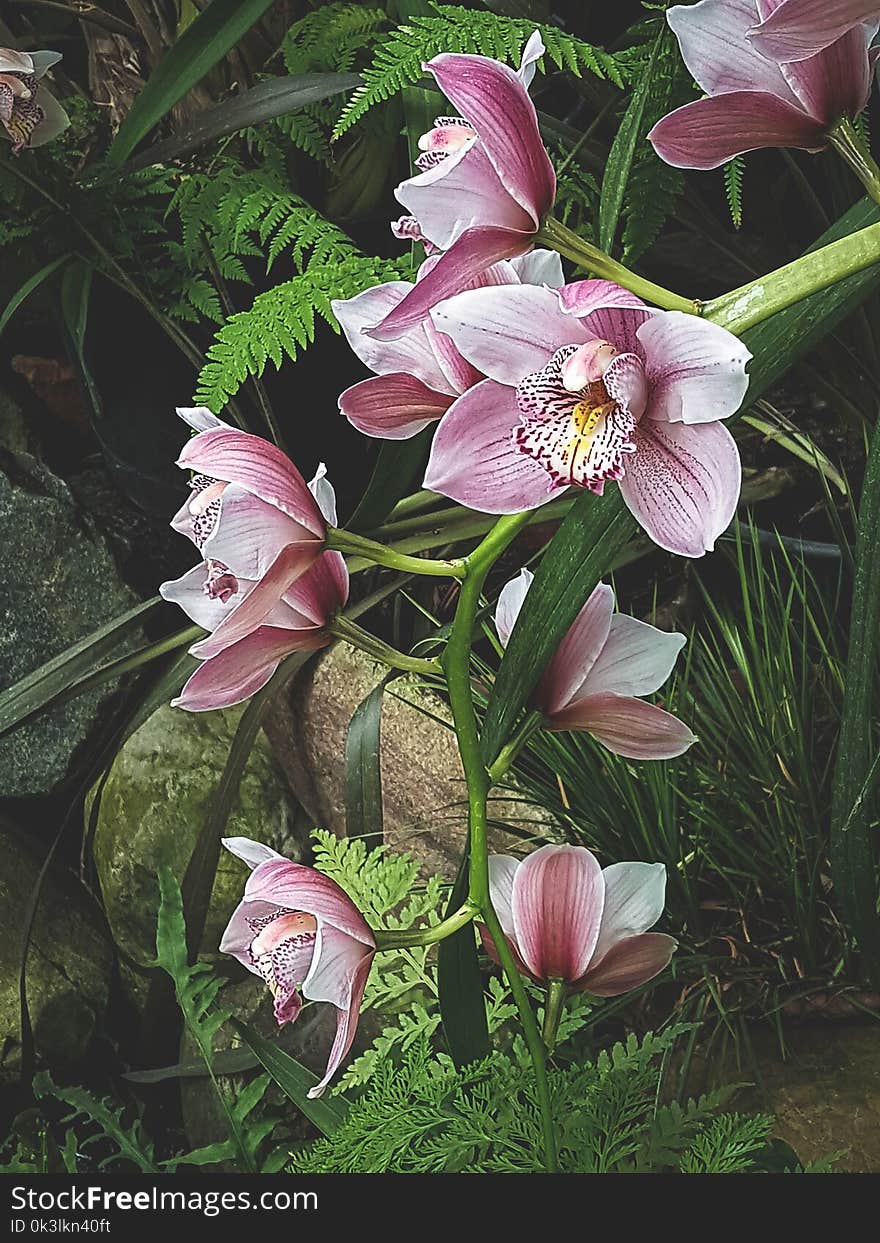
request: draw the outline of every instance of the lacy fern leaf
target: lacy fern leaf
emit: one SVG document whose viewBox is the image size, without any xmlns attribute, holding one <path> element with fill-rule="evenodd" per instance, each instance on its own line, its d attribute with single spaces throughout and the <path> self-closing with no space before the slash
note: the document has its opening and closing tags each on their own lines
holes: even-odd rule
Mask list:
<svg viewBox="0 0 880 1243">
<path fill-rule="evenodd" d="M 623 76 L 614 56 L 596 47 L 566 34 L 555 27 L 456 6 L 434 4 L 436 15 L 416 17 L 398 28 L 377 46 L 372 64 L 363 73 L 363 84 L 353 94 L 334 129 L 333 138 L 337 139 L 355 124 L 374 106 L 390 98 L 418 80 L 423 74 L 422 63 L 443 52 L 480 54 L 518 66 L 523 45 L 535 29 L 539 29 L 546 48 L 546 55 L 558 68 L 581 76 L 584 70 L 623 86 Z"/>
</svg>

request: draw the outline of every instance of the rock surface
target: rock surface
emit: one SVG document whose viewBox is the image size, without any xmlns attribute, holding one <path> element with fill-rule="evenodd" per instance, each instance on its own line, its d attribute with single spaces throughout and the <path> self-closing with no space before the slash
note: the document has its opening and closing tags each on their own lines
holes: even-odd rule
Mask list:
<svg viewBox="0 0 880 1243">
<path fill-rule="evenodd" d="M 384 696 L 381 727 L 381 756 L 385 841 L 389 846 L 414 853 L 428 873 L 453 874 L 458 864 L 466 833 L 465 784 L 454 736 L 445 723 L 451 719 L 444 701 L 410 677 L 400 677 L 389 686 Z M 316 824 L 342 836 L 345 832 L 345 743 L 349 720 L 358 706 L 388 671 L 348 644 L 338 643 L 310 664 L 285 697 L 281 696 L 267 718 L 266 731 L 296 794 Z M 552 818 L 541 809 L 495 792 L 490 800 L 490 846 L 497 851 L 510 851 L 525 832 L 539 839 L 558 836 Z M 515 838 L 501 826 L 507 824 L 519 830 Z"/>
<path fill-rule="evenodd" d="M 0 691 L 100 626 L 133 606 L 135 598 L 122 581 L 103 537 L 77 507 L 66 485 L 32 457 L 0 449 L 0 582 L 4 583 L 0 606 Z M 106 685 L 39 715 L 34 721 L 0 741 L 0 798 L 47 794 L 75 771 L 77 752 L 95 727 L 109 692 Z"/>
<path fill-rule="evenodd" d="M 29 1012 L 37 1051 L 55 1067 L 68 1068 L 86 1055 L 108 1001 L 114 954 L 97 903 L 75 877 L 57 868 L 50 871 L 44 881 L 28 955 L 27 984 Z M 40 871 L 41 860 L 14 832 L 0 830 L 3 866 L 0 870 L 0 1050 L 0 1076 L 5 1078 L 17 1073 L 21 1042 L 19 991 L 20 952 L 26 911 Z"/>
<path fill-rule="evenodd" d="M 196 714 L 163 705 L 128 740 L 117 755 L 101 794 L 93 845 L 93 854 L 108 921 L 118 947 L 134 963 L 145 968 L 154 958 L 158 896 L 157 869 L 164 864 L 181 880 L 204 821 L 212 793 L 220 780 L 243 708 Z M 245 769 L 223 836 L 247 836 L 265 842 L 295 860 L 303 854 L 305 834 L 295 829 L 295 806 L 273 760 L 265 737 L 260 733 Z M 204 952 L 215 954 L 224 926 L 241 896 L 247 868 L 226 851 L 221 851 L 203 943 Z"/>
</svg>

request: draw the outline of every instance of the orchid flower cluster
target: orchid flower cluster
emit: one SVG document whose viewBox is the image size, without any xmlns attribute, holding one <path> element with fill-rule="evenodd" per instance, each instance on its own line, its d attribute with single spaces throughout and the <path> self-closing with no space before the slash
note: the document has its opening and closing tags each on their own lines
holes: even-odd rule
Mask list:
<svg viewBox="0 0 880 1243">
<path fill-rule="evenodd" d="M 483 56 L 440 54 L 425 66 L 455 111 L 439 117 L 419 142 L 418 170 L 395 190 L 406 213 L 392 231 L 426 248 L 416 279 L 379 285 L 332 306 L 348 343 L 371 374 L 339 396 L 340 414 L 367 437 L 402 441 L 434 428 L 423 488 L 482 514 L 500 516 L 494 531 L 469 556 L 446 562 L 401 556 L 337 527 L 335 497 L 322 467 L 309 485 L 280 449 L 197 408 L 178 412 L 194 431 L 177 463 L 190 474 L 190 494 L 172 523 L 197 549 L 199 564 L 160 590 L 208 634 L 190 650 L 201 662 L 175 703 L 193 712 L 240 703 L 265 686 L 286 655 L 317 650 L 337 636 L 359 644 L 358 631 L 345 613 L 350 584 L 343 553 L 460 582 L 460 601 L 446 654 L 439 663 L 387 656 L 398 667 L 445 674 L 470 800 L 470 891 L 459 911 L 414 934 L 371 929 L 351 899 L 330 878 L 244 838 L 224 843 L 253 870 L 220 946 L 268 984 L 278 1024 L 295 1021 L 305 1000 L 330 1002 L 339 1022 L 324 1077 L 311 1094 L 321 1093 L 352 1046 L 368 973 L 384 944 L 431 944 L 473 923 L 490 957 L 501 964 L 519 1007 L 542 1101 L 547 1104 L 544 1061 L 555 1037 L 552 1016 L 572 991 L 608 998 L 639 987 L 665 970 L 676 947 L 672 937 L 651 931 L 663 913 L 665 866 L 623 861 L 603 867 L 584 847 L 545 845 L 523 859 L 487 855 L 485 794 L 505 768 L 481 758 L 470 681 L 471 644 L 481 592 L 493 563 L 535 511 L 565 494 L 616 489 L 634 519 L 659 549 L 693 559 L 711 551 L 734 517 L 740 494 L 741 458 L 726 424 L 747 397 L 750 352 L 738 337 L 677 295 L 652 306 L 651 285 L 568 234 L 551 216 L 557 183 L 528 90 L 544 45 L 536 32 L 525 46 L 518 71 Z M 877 29 L 873 6 L 803 0 L 705 0 L 667 13 L 686 62 L 708 96 L 664 118 L 649 137 L 669 162 L 706 169 L 758 145 L 824 146 L 831 128 L 864 108 L 875 61 L 869 46 Z M 538 679 L 506 764 L 534 729 L 585 731 L 611 752 L 637 763 L 679 756 L 697 741 L 685 722 L 646 699 L 668 680 L 686 639 L 615 611 L 612 587 L 598 583 Z M 501 590 L 494 617 L 499 646 L 508 644 L 533 578 L 525 568 Z M 545 990 L 545 1030 L 538 1036 L 524 979 Z M 593 278 L 567 280 L 559 253 L 585 262 Z"/>
</svg>

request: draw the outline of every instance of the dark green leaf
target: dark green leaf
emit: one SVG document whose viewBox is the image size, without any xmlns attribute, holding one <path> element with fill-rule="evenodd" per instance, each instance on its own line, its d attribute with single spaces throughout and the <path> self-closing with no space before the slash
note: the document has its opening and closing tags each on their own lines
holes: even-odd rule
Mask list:
<svg viewBox="0 0 880 1243">
<path fill-rule="evenodd" d="M 376 527 L 387 517 L 398 501 L 420 486 L 434 429 L 432 425 L 411 439 L 400 441 L 386 441 L 381 444 L 371 479 L 363 496 L 347 524 L 351 530 L 365 531 Z"/>
<path fill-rule="evenodd" d="M 35 713 L 48 705 L 70 685 L 89 673 L 102 656 L 111 651 L 129 631 L 139 626 L 145 615 L 163 601 L 157 596 L 117 617 L 5 689 L 0 695 L 0 737 Z"/>
<path fill-rule="evenodd" d="M 262 16 L 272 4 L 272 0 L 212 0 L 187 28 L 165 55 L 134 102 L 109 149 L 107 162 L 110 168 L 119 168 L 143 138 L 227 53 Z"/>
<path fill-rule="evenodd" d="M 306 1093 L 320 1082 L 318 1077 L 295 1059 L 265 1039 L 250 1027 L 233 1018 L 232 1023 L 245 1043 L 278 1086 L 306 1117 L 325 1135 L 332 1135 L 345 1121 L 348 1107 L 344 1097 L 337 1095 L 329 1099 L 310 1099 Z"/>
<path fill-rule="evenodd" d="M 122 171 L 126 173 L 140 170 L 153 164 L 169 162 L 187 155 L 208 142 L 296 111 L 308 105 L 353 89 L 360 83 L 358 74 L 309 73 L 269 79 L 199 113 L 189 124 L 167 139 L 153 145 L 129 161 Z"/>
<path fill-rule="evenodd" d="M 393 674 L 389 674 L 367 695 L 352 715 L 347 732 L 345 753 L 346 833 L 348 837 L 374 836 L 379 843 L 383 837 L 383 813 L 380 747 L 381 714 L 385 687 Z"/>
<path fill-rule="evenodd" d="M 609 154 L 602 182 L 599 212 L 599 247 L 610 254 L 613 247 L 630 172 L 639 144 L 644 141 L 643 121 L 647 104 L 654 86 L 654 76 L 658 71 L 661 50 L 666 36 L 665 26 L 655 40 L 647 66 L 641 76 L 618 129 Z"/>
<path fill-rule="evenodd" d="M 32 292 L 45 282 L 53 273 L 70 259 L 70 255 L 64 255 L 46 264 L 24 282 L 9 301 L 0 317 L 0 334 L 1 334 L 18 309 Z"/>
<path fill-rule="evenodd" d="M 438 992 L 444 1036 L 451 1055 L 457 1066 L 466 1066 L 487 1056 L 490 1050 L 484 993 L 473 926 L 469 925 L 441 941 L 438 948 Z M 449 916 L 461 907 L 468 894 L 468 851 L 466 847 L 444 915 Z"/>
</svg>

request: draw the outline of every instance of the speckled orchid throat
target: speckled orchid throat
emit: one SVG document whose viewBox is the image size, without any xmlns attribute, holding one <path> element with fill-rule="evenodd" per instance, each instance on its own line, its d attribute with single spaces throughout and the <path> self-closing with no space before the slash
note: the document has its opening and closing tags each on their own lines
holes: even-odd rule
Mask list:
<svg viewBox="0 0 880 1243">
<path fill-rule="evenodd" d="M 547 470 L 555 484 L 581 486 L 601 495 L 606 480 L 618 480 L 625 474 L 625 457 L 637 450 L 631 435 L 645 407 L 646 386 L 642 361 L 633 355 L 620 354 L 608 341 L 598 340 L 580 345 L 572 344 L 557 350 L 545 367 L 526 376 L 515 388 L 522 424 L 514 430 L 514 443 L 522 453 L 535 459 Z"/>
<path fill-rule="evenodd" d="M 292 1020 L 302 1005 L 299 990 L 307 977 L 313 960 L 317 934 L 317 921 L 313 916 L 297 911 L 279 910 L 266 916 L 247 918 L 248 925 L 255 934 L 249 948 L 251 961 L 268 986 L 273 996 L 275 1017 L 279 1023 Z"/>
</svg>

